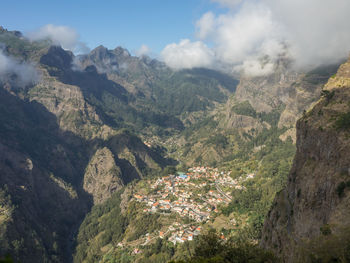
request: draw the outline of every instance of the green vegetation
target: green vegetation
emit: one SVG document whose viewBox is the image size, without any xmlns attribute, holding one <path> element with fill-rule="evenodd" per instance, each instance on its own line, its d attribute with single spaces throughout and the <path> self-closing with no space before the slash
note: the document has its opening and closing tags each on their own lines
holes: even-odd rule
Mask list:
<svg viewBox="0 0 350 263">
<path fill-rule="evenodd" d="M 260 163 L 253 166 L 257 167 L 256 172 L 256 177 L 248 181 L 244 184 L 245 188 L 244 190 L 232 190 L 233 201 L 228 206 L 220 208 L 225 216 L 228 216 L 232 213 L 250 216 L 247 225 L 241 234 L 250 239 L 259 239 L 261 236 L 261 232 L 265 216 L 269 210 L 276 193 L 282 189 L 286 182 L 286 179 L 290 169 L 295 151 L 295 147 L 291 141 L 283 142 L 270 138 L 265 147 L 255 155 L 256 160 L 261 160 Z M 250 170 L 251 161 L 242 162 L 236 163 L 232 170 L 239 170 L 238 174 L 243 172 L 241 169 L 246 166 Z"/>
<path fill-rule="evenodd" d="M 223 83 L 226 75 L 217 75 L 213 78 L 209 76 L 204 72 L 193 70 L 184 70 L 182 71 L 176 72 L 165 78 L 160 79 L 158 82 L 154 83 L 153 91 L 159 108 L 171 115 L 179 115 L 185 112 L 191 112 L 205 110 L 215 102 L 224 102 L 228 97 L 219 89 L 219 85 Z M 232 91 L 235 89 L 236 81 L 231 78 L 231 82 L 226 81 L 224 88 Z"/>
<path fill-rule="evenodd" d="M 121 212 L 120 203 L 121 199 L 120 192 L 117 192 L 102 205 L 94 206 L 91 212 L 86 217 L 79 230 L 79 234 L 77 239 L 78 243 L 74 257 L 74 262 L 82 262 L 84 259 L 87 262 L 97 262 L 101 252 L 100 249 L 111 241 L 118 242 L 120 241 L 129 223 L 128 216 L 123 216 Z M 135 211 L 130 211 L 130 217 L 132 217 Z M 93 242 L 93 246 L 88 245 Z"/>
<path fill-rule="evenodd" d="M 285 108 L 285 105 L 281 104 L 280 105 L 273 109 L 272 110 L 272 111 L 268 113 L 264 112 L 258 113 L 258 118 L 262 121 L 264 121 L 268 123 L 273 126 L 277 126 L 281 114 Z"/>
<path fill-rule="evenodd" d="M 231 110 L 235 113 L 241 115 L 250 116 L 256 119 L 257 113 L 254 108 L 253 108 L 249 102 L 250 101 L 243 101 L 245 102 L 241 102 L 234 105 Z"/>
<path fill-rule="evenodd" d="M 322 90 L 321 93 L 321 97 L 324 97 L 326 100 L 326 106 L 328 105 L 330 101 L 334 96 L 335 95 L 335 91 Z"/>
<path fill-rule="evenodd" d="M 225 136 L 221 134 L 216 134 L 212 136 L 205 142 L 208 144 L 215 145 L 213 146 L 224 148 L 228 145 L 228 141 L 226 137 L 227 136 Z"/>
<path fill-rule="evenodd" d="M 348 113 L 343 113 L 339 115 L 335 123 L 336 128 L 339 129 L 349 130 L 350 128 L 350 112 L 346 112 Z"/>
<path fill-rule="evenodd" d="M 210 231 L 206 234 L 200 236 L 196 243 L 194 250 L 194 254 L 189 259 L 176 261 L 172 261 L 172 263 L 241 263 L 269 263 L 277 262 L 277 258 L 270 252 L 262 249 L 255 245 L 248 242 L 234 242 L 231 240 L 226 241 L 221 239 L 219 235 L 214 232 L 216 231 Z"/>
<path fill-rule="evenodd" d="M 275 108 L 270 112 L 269 113 L 263 112 L 259 112 L 258 114 L 248 101 L 243 101 L 245 102 L 240 102 L 235 104 L 232 108 L 231 110 L 236 114 L 248 116 L 259 119 L 268 123 L 272 125 L 277 125 L 280 115 L 284 109 L 285 106 L 283 105 L 282 104 Z"/>
<path fill-rule="evenodd" d="M 0 257 L 0 263 L 13 263 L 13 258 L 12 260 L 11 256 L 6 256 L 4 257 Z"/>
<path fill-rule="evenodd" d="M 346 181 L 348 182 L 342 182 L 337 186 L 336 191 L 338 195 L 340 198 L 344 196 L 345 194 L 345 190 L 346 188 L 350 188 L 350 181 Z"/>
<path fill-rule="evenodd" d="M 327 236 L 331 234 L 332 233 L 331 228 L 329 224 L 327 224 L 323 225 L 321 228 L 320 226 L 320 232 L 323 234 L 321 235 Z"/>
<path fill-rule="evenodd" d="M 329 225 L 328 227 L 327 234 L 322 233 L 319 237 L 314 238 L 300 246 L 299 250 L 300 255 L 299 262 L 312 263 L 327 263 L 338 262 L 343 263 L 350 262 L 350 228 L 348 227 L 343 228 L 336 231 L 331 231 Z"/>
<path fill-rule="evenodd" d="M 23 38 L 19 38 L 20 35 L 21 37 L 21 33 L 17 31 L 7 31 L 3 30 L 2 32 L 0 29 L 0 43 L 1 43 L 5 44 L 8 48 L 8 52 L 12 55 L 20 59 L 20 60 L 24 59 L 35 58 L 42 49 L 46 48 L 50 45 L 50 41 L 36 41 L 32 42 L 28 40 Z"/>
</svg>

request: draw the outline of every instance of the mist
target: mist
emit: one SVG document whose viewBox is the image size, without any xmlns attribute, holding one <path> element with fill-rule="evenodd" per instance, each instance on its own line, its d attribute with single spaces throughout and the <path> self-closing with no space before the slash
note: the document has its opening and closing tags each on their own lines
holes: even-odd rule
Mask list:
<svg viewBox="0 0 350 263">
<path fill-rule="evenodd" d="M 85 54 L 91 51 L 84 42 L 80 41 L 80 37 L 76 30 L 70 27 L 64 26 L 60 26 L 49 24 L 42 27 L 35 31 L 27 33 L 26 36 L 32 41 L 43 40 L 47 39 L 51 40 L 54 45 L 60 45 L 64 50 L 69 50 L 77 54 Z"/>
<path fill-rule="evenodd" d="M 39 75 L 37 71 L 33 65 L 23 62 L 21 62 L 9 56 L 5 55 L 3 51 L 1 49 L 0 51 L 0 80 L 8 80 L 13 74 L 17 76 L 16 83 L 17 85 L 22 86 L 30 85 L 38 83 L 40 79 Z"/>
</svg>

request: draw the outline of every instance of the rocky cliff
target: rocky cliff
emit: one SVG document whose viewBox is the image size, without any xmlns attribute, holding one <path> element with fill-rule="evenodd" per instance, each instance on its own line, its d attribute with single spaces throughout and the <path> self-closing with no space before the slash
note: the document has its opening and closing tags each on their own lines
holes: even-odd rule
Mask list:
<svg viewBox="0 0 350 263">
<path fill-rule="evenodd" d="M 72 254 L 74 236 L 82 220 L 93 204 L 102 202 L 122 186 L 137 178 L 145 176 L 149 170 L 159 170 L 169 162 L 147 146 L 135 135 L 120 128 L 122 121 L 118 123 L 106 113 L 103 102 L 108 99 L 113 101 L 108 104 L 116 110 L 116 104 L 120 105 L 120 114 L 125 113 L 130 95 L 122 86 L 109 80 L 92 66 L 80 71 L 73 69 L 73 54 L 47 42 L 30 42 L 15 31 L 0 30 L 0 38 L 2 59 L 9 60 L 14 66 L 0 72 L 0 256 L 10 253 L 15 260 L 22 262 L 70 262 Z"/>
<path fill-rule="evenodd" d="M 238 101 L 244 101 L 248 100 L 249 102 L 257 112 L 264 112 L 268 113 L 279 108 L 280 117 L 279 115 L 278 126 L 280 128 L 284 127 L 293 129 L 298 118 L 301 117 L 303 110 L 309 108 L 312 103 L 318 100 L 322 87 L 327 81 L 336 71 L 340 64 L 332 65 L 322 66 L 306 72 L 297 71 L 293 69 L 292 62 L 285 58 L 281 58 L 275 66 L 275 70 L 272 74 L 265 76 L 252 77 L 246 76 L 242 77 L 238 86 L 235 96 Z M 295 140 L 295 131 L 289 129 L 289 132 Z"/>
<path fill-rule="evenodd" d="M 110 197 L 113 192 L 119 189 L 124 185 L 120 177 L 121 176 L 121 172 L 120 168 L 116 165 L 113 154 L 108 148 L 104 147 L 104 148 L 97 150 L 93 157 L 91 159 L 86 169 L 84 177 L 84 189 L 93 196 L 95 204 L 100 203 L 104 201 Z"/>
<path fill-rule="evenodd" d="M 306 72 L 298 71 L 293 68 L 292 61 L 282 57 L 275 66 L 273 73 L 261 76 L 251 76 L 241 75 L 236 91 L 224 104 L 220 104 L 213 110 L 207 113 L 208 118 L 204 122 L 202 117 L 196 125 L 192 125 L 185 133 L 185 139 L 180 140 L 178 144 L 183 146 L 182 151 L 184 157 L 178 156 L 189 165 L 196 163 L 214 163 L 232 159 L 232 153 L 237 152 L 237 148 L 242 148 L 243 144 L 258 138 L 263 132 L 277 130 L 279 140 L 286 142 L 289 137 L 296 143 L 296 133 L 295 126 L 297 119 L 301 117 L 304 110 L 309 108 L 320 96 L 322 87 L 338 68 L 340 64 L 322 66 Z M 216 140 L 215 144 L 208 143 L 214 133 L 221 136 L 221 144 Z M 264 147 L 265 143 L 255 146 Z M 223 143 L 225 147 L 220 147 Z"/>
<path fill-rule="evenodd" d="M 261 243 L 263 247 L 270 249 L 279 254 L 284 262 L 307 262 L 312 258 L 322 260 L 316 262 L 331 262 L 325 261 L 328 255 L 324 254 L 327 250 L 333 258 L 344 260 L 338 262 L 347 262 L 344 246 L 349 244 L 339 239 L 344 230 L 350 226 L 350 144 L 350 60 L 348 60 L 328 82 L 325 86 L 321 98 L 311 110 L 304 112 L 303 116 L 297 123 L 297 150 L 293 165 L 288 177 L 287 186 L 277 196 L 265 222 Z M 318 253 L 315 247 L 325 240 L 329 242 Z M 330 235 L 339 241 L 336 246 L 330 240 Z M 334 247 L 338 247 L 337 253 Z"/>
</svg>

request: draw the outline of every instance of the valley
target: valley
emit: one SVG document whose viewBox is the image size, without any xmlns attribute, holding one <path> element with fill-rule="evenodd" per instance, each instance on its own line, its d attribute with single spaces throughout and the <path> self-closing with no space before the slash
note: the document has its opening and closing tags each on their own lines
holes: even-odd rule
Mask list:
<svg viewBox="0 0 350 263">
<path fill-rule="evenodd" d="M 288 252 L 300 258 L 305 255 L 299 251 L 301 244 L 284 238 L 289 235 L 298 240 L 307 236 L 317 237 L 321 229 L 328 227 L 337 234 L 337 223 L 346 221 L 345 211 L 348 203 L 348 179 L 349 173 L 347 155 L 349 120 L 348 106 L 349 62 L 324 65 L 303 71 L 295 69 L 287 56 L 281 56 L 274 66 L 274 72 L 261 76 L 238 75 L 212 69 L 198 68 L 175 70 L 158 60 L 145 56 L 134 56 L 121 46 L 111 50 L 101 45 L 84 55 L 77 55 L 47 40 L 30 41 L 19 32 L 0 27 L 1 55 L 34 73 L 35 77 L 25 81 L 18 71 L 8 71 L 0 75 L 0 256 L 9 254 L 17 262 L 145 262 L 197 262 L 200 249 L 205 247 L 206 241 L 221 244 L 217 257 L 245 248 L 243 255 L 253 255 L 267 260 L 255 262 L 276 262 L 277 258 L 288 261 Z M 308 211 L 314 207 L 322 211 L 314 218 Z M 336 215 L 328 214 L 326 206 L 331 207 Z M 305 230 L 301 221 L 310 226 Z M 317 176 L 325 185 L 318 183 Z"/>
</svg>

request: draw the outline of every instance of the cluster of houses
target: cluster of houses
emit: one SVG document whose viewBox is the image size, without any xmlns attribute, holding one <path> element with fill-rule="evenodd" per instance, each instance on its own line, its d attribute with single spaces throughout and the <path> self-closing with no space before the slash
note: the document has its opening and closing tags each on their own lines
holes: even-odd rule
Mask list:
<svg viewBox="0 0 350 263">
<path fill-rule="evenodd" d="M 179 173 L 152 180 L 148 180 L 149 189 L 147 194 L 135 194 L 133 199 L 144 204 L 144 213 L 159 213 L 167 215 L 173 214 L 177 215 L 181 218 L 188 218 L 193 220 L 184 225 L 182 220 L 177 220 L 170 225 L 162 228 L 159 232 L 147 233 L 144 237 L 142 246 L 147 244 L 158 238 L 165 239 L 175 244 L 193 240 L 195 236 L 199 235 L 202 229 L 201 225 L 214 216 L 218 212 L 217 208 L 219 204 L 228 204 L 231 200 L 231 196 L 230 192 L 224 192 L 221 187 L 226 188 L 230 185 L 230 188 L 243 189 L 242 182 L 255 177 L 255 174 L 250 174 L 234 179 L 230 176 L 231 172 L 219 172 L 218 168 L 202 167 L 192 167 L 185 173 Z M 139 254 L 143 251 L 136 247 L 134 247 L 131 254 Z M 125 246 L 121 241 L 117 246 L 122 248 Z M 235 219 L 230 220 L 235 225 Z M 222 234 L 221 238 L 225 238 Z"/>
<path fill-rule="evenodd" d="M 180 227 L 176 229 L 174 226 L 169 227 L 169 230 L 173 229 L 175 231 L 173 231 L 168 239 L 168 241 L 172 242 L 175 246 L 176 243 L 182 243 L 186 241 L 192 241 L 194 237 L 195 236 L 199 235 L 202 229 L 202 227 L 201 226 L 191 225 L 192 226 Z"/>
<path fill-rule="evenodd" d="M 153 180 L 148 181 L 150 188 L 149 194 L 134 194 L 134 200 L 145 204 L 144 213 L 176 214 L 183 218 L 189 218 L 193 220 L 193 224 L 186 226 L 182 225 L 178 222 L 174 222 L 167 230 L 159 232 L 159 238 L 163 238 L 167 237 L 169 241 L 175 244 L 193 240 L 193 237 L 199 234 L 201 229 L 200 224 L 204 223 L 212 217 L 218 212 L 217 208 L 219 204 L 228 204 L 231 200 L 231 193 L 222 191 L 221 187 L 226 186 L 230 186 L 230 188 L 243 189 L 242 182 L 256 176 L 252 174 L 235 179 L 230 176 L 231 172 L 219 172 L 218 168 L 204 167 L 192 167 L 185 173 L 178 173 L 174 175 L 169 175 Z M 152 238 L 148 235 L 146 238 L 146 243 Z"/>
<path fill-rule="evenodd" d="M 235 179 L 230 178 L 230 172 L 218 172 L 218 168 L 202 167 L 194 167 L 189 169 L 188 173 L 179 173 L 176 175 L 170 175 L 160 178 L 153 182 L 149 181 L 152 189 L 157 189 L 156 194 L 143 196 L 138 194 L 133 196 L 136 200 L 147 204 L 148 207 L 143 210 L 151 213 L 158 212 L 163 212 L 167 213 L 171 212 L 175 212 L 179 214 L 183 217 L 188 217 L 198 222 L 207 221 L 210 217 L 210 212 L 212 211 L 216 212 L 217 205 L 221 203 L 227 203 L 231 201 L 230 192 L 223 192 L 219 186 L 230 186 L 234 188 L 240 189 L 244 188 L 240 184 L 243 178 Z M 216 189 L 208 192 L 194 194 L 194 190 L 203 188 L 207 186 Z M 255 174 L 247 175 L 247 179 L 252 178 Z"/>
</svg>

